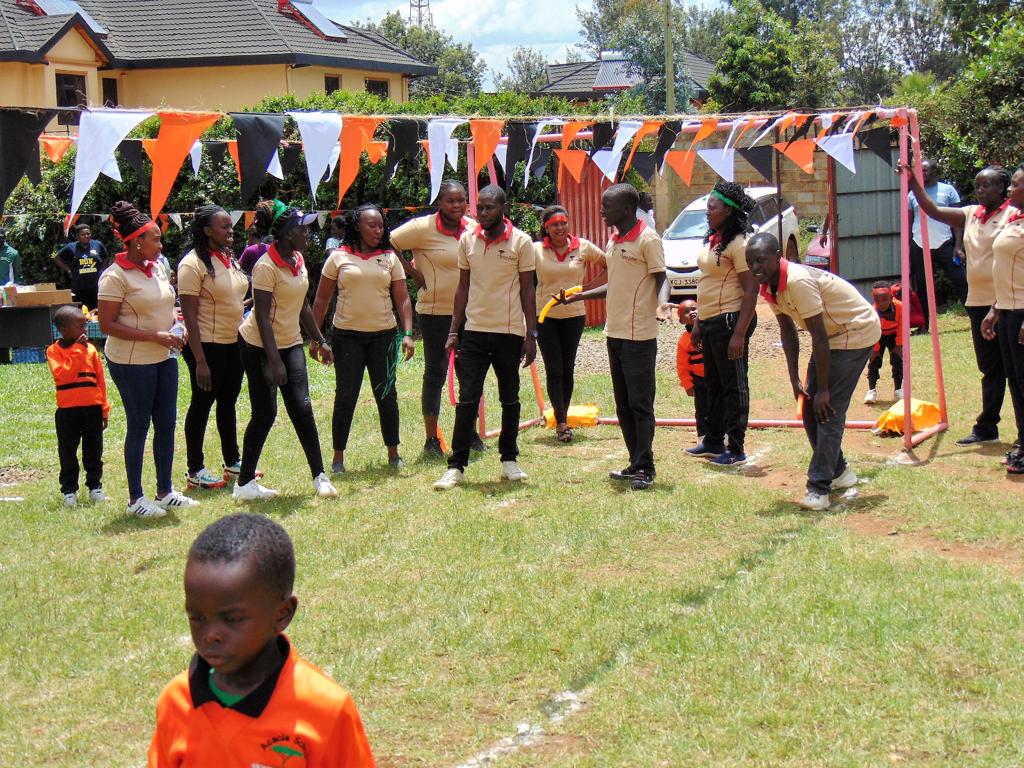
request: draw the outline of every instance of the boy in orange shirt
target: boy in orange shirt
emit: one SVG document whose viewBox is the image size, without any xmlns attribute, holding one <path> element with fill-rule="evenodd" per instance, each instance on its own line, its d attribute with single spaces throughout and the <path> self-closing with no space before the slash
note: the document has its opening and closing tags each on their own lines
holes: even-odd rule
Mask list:
<svg viewBox="0 0 1024 768">
<path fill-rule="evenodd" d="M 171 680 L 157 702 L 157 724 L 148 755 L 148 768 L 287 766 L 291 768 L 373 768 L 375 762 L 358 712 L 350 694 L 299 655 L 283 633 L 294 616 L 298 603 L 293 591 L 296 564 L 292 542 L 282 526 L 261 515 L 243 513 L 226 516 L 207 527 L 190 547 L 184 575 L 185 606 L 196 651 L 187 670 Z"/>
<path fill-rule="evenodd" d="M 701 438 L 706 434 L 707 392 L 704 379 L 703 353 L 692 345 L 691 333 L 697 318 L 697 302 L 691 299 L 681 302 L 678 307 L 679 318 L 686 328 L 677 342 L 677 373 L 680 385 L 688 395 L 694 398 L 694 406 L 698 443 L 702 442 Z"/>
<path fill-rule="evenodd" d="M 46 349 L 47 361 L 55 383 L 57 407 L 55 421 L 60 469 L 59 479 L 65 507 L 76 507 L 79 479 L 78 446 L 82 444 L 82 463 L 86 472 L 86 484 L 89 490 L 89 501 L 102 504 L 108 500 L 102 488 L 102 474 L 103 432 L 107 426 L 110 407 L 107 397 L 103 364 L 96 349 L 90 344 L 87 334 L 87 319 L 79 308 L 67 304 L 54 313 L 53 321 L 62 337 Z"/>
<path fill-rule="evenodd" d="M 903 376 L 902 303 L 893 297 L 889 283 L 885 281 L 876 281 L 872 287 L 873 306 L 881 322 L 881 337 L 874 347 L 867 368 L 867 374 L 869 389 L 864 398 L 864 404 L 873 404 L 877 402 L 877 384 L 879 380 L 885 350 L 889 351 L 890 362 L 894 381 L 894 400 L 900 400 L 903 396 L 902 388 Z"/>
</svg>

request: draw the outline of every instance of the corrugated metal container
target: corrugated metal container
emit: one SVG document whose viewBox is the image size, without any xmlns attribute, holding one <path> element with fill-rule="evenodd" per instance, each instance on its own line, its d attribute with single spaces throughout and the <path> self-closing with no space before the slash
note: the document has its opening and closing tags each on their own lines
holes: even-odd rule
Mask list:
<svg viewBox="0 0 1024 768">
<path fill-rule="evenodd" d="M 588 239 L 604 249 L 612 231 L 604 224 L 600 211 L 601 195 L 611 184 L 595 165 L 587 163 L 584 170 L 582 182 L 577 184 L 570 174 L 566 173 L 558 195 L 559 203 L 569 211 L 572 234 Z M 606 314 L 605 301 L 586 301 L 587 326 L 598 326 L 605 324 Z M 589 265 L 586 274 L 587 281 L 591 279 L 602 270 Z"/>
</svg>

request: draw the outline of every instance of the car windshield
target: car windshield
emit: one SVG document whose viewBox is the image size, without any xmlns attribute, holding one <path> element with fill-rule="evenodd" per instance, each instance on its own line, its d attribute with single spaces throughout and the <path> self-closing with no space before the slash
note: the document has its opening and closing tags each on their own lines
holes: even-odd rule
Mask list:
<svg viewBox="0 0 1024 768">
<path fill-rule="evenodd" d="M 663 238 L 672 240 L 683 239 L 703 239 L 708 230 L 706 211 L 702 210 L 684 210 L 677 218 L 665 233 Z"/>
</svg>

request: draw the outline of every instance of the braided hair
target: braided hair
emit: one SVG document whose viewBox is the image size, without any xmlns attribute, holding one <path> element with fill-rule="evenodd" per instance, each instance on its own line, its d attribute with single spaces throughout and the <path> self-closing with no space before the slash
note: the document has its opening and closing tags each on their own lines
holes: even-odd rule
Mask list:
<svg viewBox="0 0 1024 768">
<path fill-rule="evenodd" d="M 194 214 L 192 230 L 192 248 L 206 268 L 212 280 L 216 276 L 210 253 L 212 249 L 205 231 L 206 227 L 210 225 L 212 219 L 215 215 L 227 212 L 222 207 L 211 204 L 198 207 Z M 233 257 L 233 253 L 222 249 L 223 254 Z"/>
<path fill-rule="evenodd" d="M 733 182 L 721 181 L 714 186 L 713 191 L 735 203 L 737 207 L 727 205 L 728 216 L 718 233 L 721 238 L 715 249 L 716 255 L 716 265 L 720 265 L 721 256 L 730 243 L 738 236 L 743 235 L 750 230 L 749 215 L 756 205 L 755 201 L 746 194 L 741 185 Z M 709 244 L 712 233 L 709 229 L 704 238 L 704 243 Z"/>
<path fill-rule="evenodd" d="M 999 178 L 1002 185 L 1002 190 L 1001 195 L 1004 200 L 1008 195 L 1008 191 L 1011 181 L 1012 175 L 1010 171 L 1002 165 L 994 164 L 984 166 L 979 173 L 989 171 L 996 173 Z"/>
<path fill-rule="evenodd" d="M 555 215 L 560 214 L 565 214 L 568 218 L 568 211 L 563 206 L 555 204 L 547 207 L 542 210 L 540 214 L 540 229 L 538 239 L 542 241 L 547 234 L 545 227 L 546 222 Z"/>
<path fill-rule="evenodd" d="M 253 227 L 261 240 L 265 238 L 270 234 L 274 216 L 272 200 L 262 200 L 255 206 L 255 216 L 253 222 Z"/>
<path fill-rule="evenodd" d="M 110 210 L 114 230 L 120 239 L 132 234 L 148 224 L 152 224 L 153 220 L 130 203 L 122 200 L 115 203 Z"/>
<path fill-rule="evenodd" d="M 378 205 L 371 203 L 365 203 L 345 213 L 345 226 L 342 244 L 354 251 L 358 246 L 360 238 L 358 228 L 363 213 L 367 211 L 376 211 L 381 215 L 383 222 L 383 233 L 378 248 L 382 250 L 391 250 L 390 229 L 387 219 L 383 211 Z"/>
</svg>

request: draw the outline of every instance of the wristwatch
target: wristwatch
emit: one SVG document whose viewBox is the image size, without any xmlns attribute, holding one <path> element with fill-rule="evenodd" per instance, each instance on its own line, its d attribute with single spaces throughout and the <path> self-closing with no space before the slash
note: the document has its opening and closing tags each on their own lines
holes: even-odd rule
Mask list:
<svg viewBox="0 0 1024 768">
<path fill-rule="evenodd" d="M 539 332 L 535 329 L 531 331 L 528 331 L 528 335 L 535 340 L 539 338 Z"/>
</svg>

